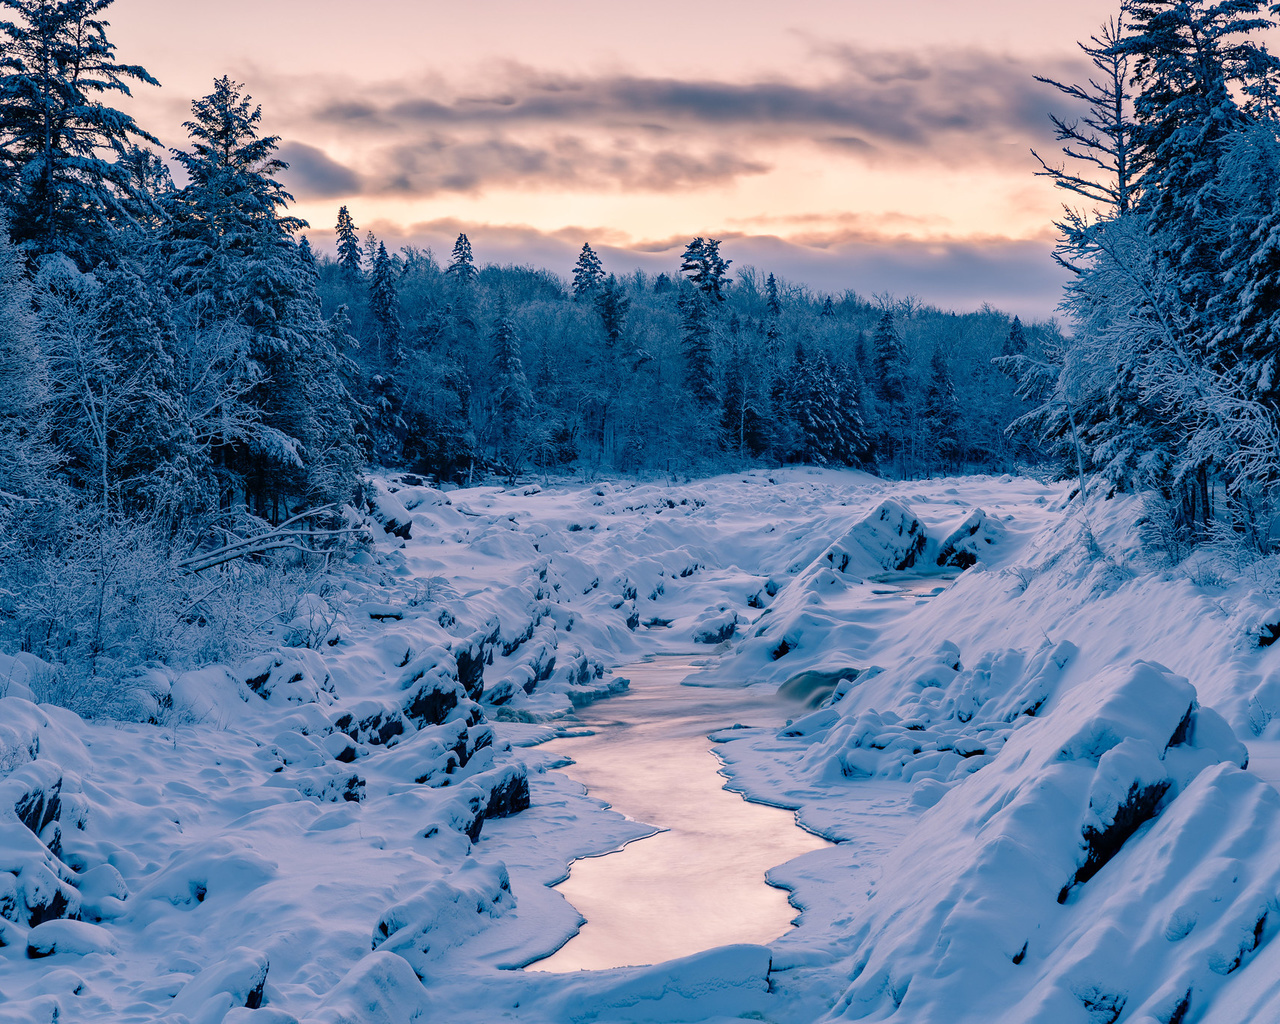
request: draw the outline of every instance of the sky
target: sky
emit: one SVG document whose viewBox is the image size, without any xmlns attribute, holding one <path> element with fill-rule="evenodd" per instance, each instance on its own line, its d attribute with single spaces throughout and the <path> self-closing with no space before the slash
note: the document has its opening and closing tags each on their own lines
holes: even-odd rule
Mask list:
<svg viewBox="0 0 1280 1024">
<path fill-rule="evenodd" d="M 1029 153 L 1057 154 L 1046 114 L 1070 111 L 1062 97 L 1034 74 L 1075 81 L 1086 73 L 1075 42 L 1094 33 L 1117 8 L 1115 1 L 973 0 L 802 0 L 721 4 L 479 0 L 450 4 L 409 0 L 118 0 L 107 12 L 120 59 L 145 66 L 164 87 L 139 87 L 129 109 L 168 146 L 183 146 L 190 99 L 210 92 L 214 77 L 230 74 L 262 106 L 264 131 L 279 136 L 286 180 L 317 249 L 331 249 L 338 206 L 391 245 L 418 244 L 446 257 L 456 234 L 466 231 L 479 261 L 533 263 L 568 275 L 583 242 L 591 242 L 610 272 L 674 270 L 685 242 L 696 235 L 717 237 L 734 267 L 755 266 L 824 294 L 909 295 L 944 308 L 973 309 L 986 303 L 1036 319 L 1053 315 L 1063 280 L 1049 256 L 1061 200 Z"/>
</svg>

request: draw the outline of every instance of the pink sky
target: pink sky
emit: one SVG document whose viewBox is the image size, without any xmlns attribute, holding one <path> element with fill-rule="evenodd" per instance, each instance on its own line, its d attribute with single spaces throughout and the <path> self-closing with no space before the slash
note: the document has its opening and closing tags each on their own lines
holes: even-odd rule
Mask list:
<svg viewBox="0 0 1280 1024">
<path fill-rule="evenodd" d="M 292 166 L 286 178 L 317 247 L 329 245 L 338 205 L 386 239 L 447 249 L 458 230 L 467 230 L 480 260 L 535 262 L 566 273 L 583 241 L 592 241 L 611 270 L 669 269 L 684 239 L 700 233 L 725 238 L 724 254 L 829 292 L 912 294 L 948 308 L 971 309 L 987 301 L 1034 317 L 1052 314 L 1061 280 L 1048 257 L 1058 199 L 1035 169 L 1028 147 L 1054 152 L 1044 113 L 1063 106 L 1032 74 L 1072 77 L 1081 69 L 1074 41 L 1091 34 L 1117 7 L 1109 2 L 910 0 L 890 5 L 859 0 L 726 4 L 472 1 L 452 4 L 375 0 L 354 4 L 332 0 L 117 0 L 109 13 L 121 58 L 145 65 L 165 86 L 139 94 L 135 112 L 168 145 L 181 145 L 189 101 L 225 73 L 246 84 Z"/>
</svg>

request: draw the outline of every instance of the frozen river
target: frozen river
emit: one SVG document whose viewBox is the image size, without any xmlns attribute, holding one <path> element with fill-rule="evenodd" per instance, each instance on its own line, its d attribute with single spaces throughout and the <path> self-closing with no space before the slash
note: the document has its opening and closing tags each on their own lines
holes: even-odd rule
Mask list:
<svg viewBox="0 0 1280 1024">
<path fill-rule="evenodd" d="M 664 657 L 618 671 L 631 680 L 631 692 L 582 709 L 578 717 L 594 735 L 552 741 L 548 746 L 575 759 L 565 772 L 625 815 L 665 830 L 609 855 L 575 861 L 569 878 L 557 887 L 587 921 L 579 934 L 552 956 L 531 966 L 533 970 L 566 971 L 655 963 L 732 942 L 766 943 L 785 932 L 796 915 L 784 891 L 765 883 L 768 869 L 828 843 L 795 826 L 792 812 L 751 803 L 726 790 L 708 733 L 737 724 L 777 727 L 806 709 L 777 697 L 771 687 L 712 689 L 680 685 L 693 668 L 692 659 Z"/>
</svg>

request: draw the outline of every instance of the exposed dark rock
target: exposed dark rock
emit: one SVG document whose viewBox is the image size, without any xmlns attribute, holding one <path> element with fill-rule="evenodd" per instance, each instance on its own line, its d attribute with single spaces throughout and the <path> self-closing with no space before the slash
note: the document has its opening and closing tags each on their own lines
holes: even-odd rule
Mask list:
<svg viewBox="0 0 1280 1024">
<path fill-rule="evenodd" d="M 386 745 L 396 737 L 404 734 L 405 729 L 404 715 L 396 708 L 371 708 L 366 704 L 344 713 L 334 720 L 334 727 L 339 731 L 349 736 L 357 743 L 371 745 Z M 339 761 L 344 759 L 338 755 Z"/>
<path fill-rule="evenodd" d="M 737 623 L 736 618 L 727 621 L 717 627 L 709 627 L 694 633 L 692 640 L 696 643 L 713 645 L 721 643 L 732 638 L 736 631 Z"/>
<path fill-rule="evenodd" d="M 420 726 L 427 724 L 434 725 L 442 723 L 465 696 L 461 686 L 453 680 L 436 676 L 423 678 L 403 705 L 404 715 Z"/>
<path fill-rule="evenodd" d="M 530 807 L 530 793 L 526 769 L 521 765 L 513 765 L 499 771 L 501 776 L 493 782 L 483 815 L 487 818 L 508 817 Z"/>
<path fill-rule="evenodd" d="M 1170 785 L 1169 780 L 1163 780 L 1147 786 L 1140 786 L 1136 781 L 1130 788 L 1125 802 L 1118 808 L 1111 824 L 1102 830 L 1088 826 L 1082 831 L 1087 854 L 1085 861 L 1078 869 L 1072 881 L 1059 894 L 1058 903 L 1065 902 L 1073 886 L 1087 882 L 1113 857 L 1140 826 L 1155 816 L 1157 807 Z"/>
<path fill-rule="evenodd" d="M 974 509 L 959 526 L 946 537 L 940 546 L 936 564 L 942 567 L 950 566 L 964 570 L 976 564 L 983 550 L 997 542 L 1004 534 L 1004 525 L 992 519 L 981 509 Z"/>
</svg>

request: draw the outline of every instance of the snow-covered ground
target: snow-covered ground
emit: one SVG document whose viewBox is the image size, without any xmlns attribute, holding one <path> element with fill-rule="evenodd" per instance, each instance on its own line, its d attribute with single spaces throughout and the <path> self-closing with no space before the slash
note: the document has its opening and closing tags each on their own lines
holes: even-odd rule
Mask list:
<svg viewBox="0 0 1280 1024">
<path fill-rule="evenodd" d="M 342 591 L 300 604 L 288 647 L 247 664 L 172 676 L 158 667 L 139 675 L 140 700 L 158 724 L 91 722 L 29 700 L 30 658 L 0 658 L 0 1020 L 278 1022 L 814 1020 L 1152 1022 L 1280 1020 L 1280 795 L 1280 653 L 1262 645 L 1280 614 L 1266 587 L 1164 568 L 1138 544 L 1139 502 L 1128 495 L 1090 502 L 1088 525 L 1064 488 L 1006 476 L 890 484 L 853 472 L 782 470 L 669 486 L 627 483 L 444 492 L 390 477 L 376 499 L 377 544 L 351 567 Z M 575 707 L 621 689 L 613 669 L 653 653 L 705 653 L 697 686 L 772 685 L 813 708 L 783 727 L 727 729 L 714 735 L 733 789 L 795 812 L 803 826 L 836 842 L 771 869 L 803 912 L 800 925 L 766 945 L 728 946 L 654 966 L 561 975 L 517 969 L 558 948 L 578 927 L 579 915 L 554 888 L 573 859 L 613 850 L 652 829 L 604 807 L 557 765 L 554 743 Z"/>
</svg>

